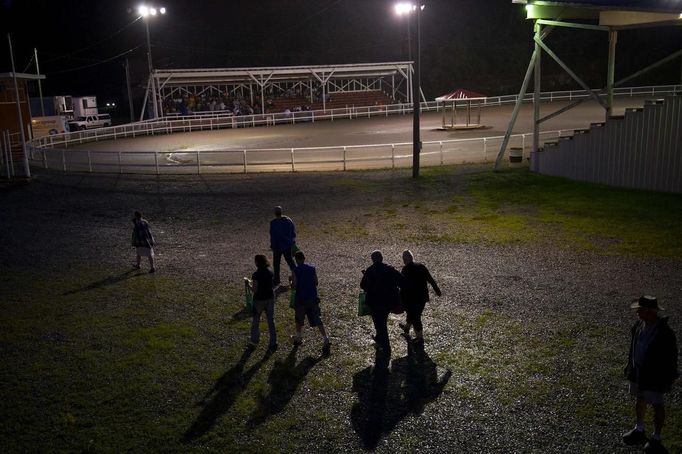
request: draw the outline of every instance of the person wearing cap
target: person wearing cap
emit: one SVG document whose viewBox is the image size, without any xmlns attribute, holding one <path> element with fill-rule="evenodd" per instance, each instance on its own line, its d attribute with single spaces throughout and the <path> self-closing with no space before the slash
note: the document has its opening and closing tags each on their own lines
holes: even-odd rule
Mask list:
<svg viewBox="0 0 682 454">
<path fill-rule="evenodd" d="M 283 215 L 283 211 L 281 206 L 276 206 L 274 209 L 275 218 L 270 221 L 270 246 L 273 253 L 273 258 L 274 278 L 273 285 L 277 286 L 281 283 L 280 276 L 280 269 L 282 255 L 292 271 L 296 266 L 292 257 L 292 249 L 295 244 L 296 233 L 293 221 L 287 216 Z"/>
<path fill-rule="evenodd" d="M 630 392 L 636 399 L 635 409 L 637 426 L 623 435 L 623 442 L 628 445 L 638 445 L 645 444 L 644 451 L 648 453 L 667 452 L 661 443 L 661 431 L 665 420 L 664 393 L 669 392 L 678 376 L 677 363 L 678 351 L 675 333 L 668 325 L 667 318 L 659 315 L 660 308 L 655 297 L 644 295 L 631 304 L 631 308 L 636 310 L 639 320 L 632 326 L 628 361 L 625 371 L 626 378 L 630 383 Z M 644 418 L 648 404 L 654 408 L 654 432 L 648 441 L 644 431 Z"/>
<path fill-rule="evenodd" d="M 405 250 L 402 255 L 403 261 L 405 265 L 401 272 L 409 284 L 401 290 L 401 295 L 406 311 L 406 324 L 398 324 L 403 330 L 405 337 L 409 336 L 410 330 L 413 325 L 415 333 L 415 342 L 419 343 L 423 342 L 423 328 L 421 317 L 423 311 L 426 304 L 429 300 L 429 292 L 427 283 L 431 285 L 436 295 L 441 296 L 441 291 L 425 265 L 414 262 L 414 258 L 413 253 L 409 250 Z"/>
<path fill-rule="evenodd" d="M 406 286 L 405 278 L 393 267 L 383 263 L 382 251 L 376 250 L 371 253 L 372 265 L 363 271 L 363 275 L 360 286 L 366 293 L 366 303 L 370 310 L 376 333 L 375 339 L 378 347 L 384 355 L 390 356 L 391 350 L 387 326 L 389 311 L 400 302 L 400 289 Z"/>
</svg>

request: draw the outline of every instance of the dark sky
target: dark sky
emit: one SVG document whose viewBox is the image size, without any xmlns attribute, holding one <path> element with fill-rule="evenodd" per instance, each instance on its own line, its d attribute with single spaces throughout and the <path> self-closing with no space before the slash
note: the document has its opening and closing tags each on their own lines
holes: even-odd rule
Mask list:
<svg viewBox="0 0 682 454">
<path fill-rule="evenodd" d="M 160 68 L 273 66 L 374 62 L 407 60 L 407 20 L 393 15 L 393 0 L 161 0 L 155 5 L 167 7 L 168 14 L 154 18 L 151 25 L 154 66 Z M 18 72 L 27 69 L 34 47 L 38 48 L 41 73 L 48 76 L 43 88 L 46 94 L 96 95 L 100 98 L 123 100 L 125 91 L 124 59 L 130 59 L 132 81 L 138 97 L 147 74 L 144 23 L 135 21 L 137 2 L 107 0 L 0 0 L 3 29 L 12 33 Z M 422 74 L 424 91 L 429 99 L 455 88 L 468 88 L 488 94 L 506 94 L 518 91 L 532 48 L 532 24 L 525 20 L 523 7 L 508 0 L 426 0 L 422 20 Z M 604 85 L 608 36 L 602 32 L 557 30 L 549 39 L 550 46 L 593 86 Z M 617 77 L 626 75 L 667 55 L 682 46 L 682 27 L 622 32 L 619 38 Z M 571 88 L 576 86 L 562 76 L 560 68 L 545 58 L 543 64 L 545 89 Z M 643 79 L 639 83 L 680 83 L 680 60 Z M 5 32 L 0 50 L 0 71 L 11 70 Z M 26 72 L 35 72 L 32 64 Z"/>
</svg>

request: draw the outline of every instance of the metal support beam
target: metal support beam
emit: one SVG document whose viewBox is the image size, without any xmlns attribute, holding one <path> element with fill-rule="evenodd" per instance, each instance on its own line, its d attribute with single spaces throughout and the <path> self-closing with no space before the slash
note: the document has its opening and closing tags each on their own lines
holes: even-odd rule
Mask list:
<svg viewBox="0 0 682 454">
<path fill-rule="evenodd" d="M 16 71 L 11 38 L 10 33 L 7 34 L 11 61 L 11 63 L 16 100 L 17 114 L 17 119 L 19 124 L 19 128 L 23 157 L 23 163 L 25 175 L 29 179 L 31 176 L 30 169 L 26 147 L 26 142 L 24 128 L 22 110 L 21 112 L 20 95 L 17 80 L 17 75 Z M 26 101 L 29 105 L 28 93 L 25 93 Z M 10 156 L 11 154 L 11 143 L 10 145 Z"/>
<path fill-rule="evenodd" d="M 617 40 L 617 31 L 613 30 L 609 30 L 609 49 L 608 58 L 607 81 L 606 92 L 607 90 L 607 103 L 606 120 L 612 115 L 613 109 L 613 92 L 615 76 L 615 56 Z"/>
<path fill-rule="evenodd" d="M 604 109 L 608 109 L 608 107 L 604 101 L 581 79 L 541 40 L 540 36 L 536 35 L 534 39 L 546 53 L 560 65 L 574 80 L 577 83 L 597 101 Z"/>
<path fill-rule="evenodd" d="M 540 120 L 541 90 L 541 50 L 538 43 L 535 44 L 536 61 L 534 67 L 534 85 L 533 108 L 533 138 L 532 151 L 537 152 L 539 147 L 540 125 L 539 118 Z M 535 26 L 535 34 L 539 36 L 542 30 L 542 26 L 539 22 L 541 21 L 536 21 Z"/>
<path fill-rule="evenodd" d="M 494 169 L 498 170 L 502 161 L 505 150 L 507 146 L 515 124 L 521 106 L 526 93 L 527 88 L 537 60 L 538 51 L 534 50 L 529 63 L 522 85 L 521 89 L 519 94 L 506 132 L 496 159 Z M 538 33 L 535 37 L 539 37 Z"/>
<path fill-rule="evenodd" d="M 545 25 L 563 27 L 582 29 L 589 30 L 605 31 L 609 31 L 609 27 L 596 25 L 577 23 L 573 23 L 560 21 L 541 19 L 537 19 L 536 23 L 541 25 Z"/>
</svg>

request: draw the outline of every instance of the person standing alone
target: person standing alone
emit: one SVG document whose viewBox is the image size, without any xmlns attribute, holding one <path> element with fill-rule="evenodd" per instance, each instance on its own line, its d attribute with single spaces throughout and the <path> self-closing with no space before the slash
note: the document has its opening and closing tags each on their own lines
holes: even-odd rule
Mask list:
<svg viewBox="0 0 682 454">
<path fill-rule="evenodd" d="M 425 265 L 414 262 L 414 256 L 410 250 L 405 250 L 402 255 L 403 261 L 405 265 L 402 269 L 402 275 L 407 279 L 407 286 L 400 291 L 407 315 L 406 323 L 398 325 L 403 329 L 405 335 L 408 336 L 412 325 L 414 328 L 416 342 L 423 342 L 423 329 L 421 317 L 425 306 L 429 299 L 429 293 L 427 283 L 431 285 L 436 295 L 441 296 L 441 291 Z"/>
<path fill-rule="evenodd" d="M 273 261 L 274 275 L 273 286 L 277 286 L 281 284 L 280 275 L 280 269 L 282 255 L 292 272 L 296 266 L 292 257 L 292 249 L 295 244 L 296 233 L 293 221 L 287 216 L 283 215 L 283 211 L 281 206 L 276 206 L 274 209 L 275 218 L 270 223 L 270 246 L 273 253 Z"/>
<path fill-rule="evenodd" d="M 132 221 L 134 225 L 132 236 L 132 246 L 136 248 L 136 264 L 134 265 L 134 269 L 140 269 L 141 261 L 142 256 L 148 257 L 150 268 L 149 273 L 155 273 L 154 260 L 154 249 L 155 241 L 150 229 L 148 222 L 142 218 L 141 212 L 135 211 Z"/>
</svg>

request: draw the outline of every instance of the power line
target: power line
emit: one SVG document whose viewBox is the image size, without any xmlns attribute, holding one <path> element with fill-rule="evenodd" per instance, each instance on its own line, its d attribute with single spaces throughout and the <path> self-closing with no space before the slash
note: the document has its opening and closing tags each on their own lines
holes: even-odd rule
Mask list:
<svg viewBox="0 0 682 454">
<path fill-rule="evenodd" d="M 122 56 L 133 52 L 143 46 L 143 43 L 137 46 L 107 59 L 95 62 L 90 64 L 64 70 L 50 72 L 51 75 L 59 74 L 76 71 L 96 66 L 102 64 L 110 62 Z"/>
</svg>

